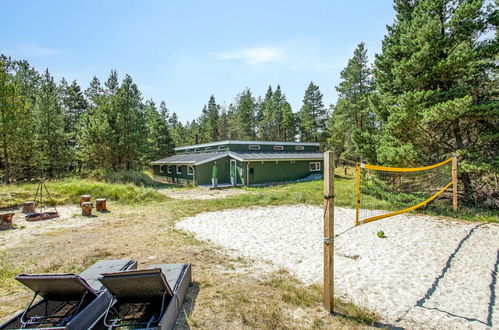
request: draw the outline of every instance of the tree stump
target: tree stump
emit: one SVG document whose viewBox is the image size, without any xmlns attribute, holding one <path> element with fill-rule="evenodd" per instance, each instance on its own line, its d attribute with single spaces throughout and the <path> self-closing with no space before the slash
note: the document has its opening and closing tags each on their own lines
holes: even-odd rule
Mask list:
<svg viewBox="0 0 499 330">
<path fill-rule="evenodd" d="M 92 209 L 93 207 L 91 202 L 82 202 L 82 215 L 85 216 L 91 216 L 92 214 Z"/>
<path fill-rule="evenodd" d="M 91 202 L 91 195 L 81 195 L 80 198 L 80 207 L 82 207 L 82 204 L 85 202 Z"/>
<path fill-rule="evenodd" d="M 0 229 L 8 229 L 12 228 L 13 216 L 16 214 L 14 213 L 7 213 L 3 214 L 0 214 Z"/>
<path fill-rule="evenodd" d="M 23 203 L 22 213 L 26 214 L 30 213 L 34 213 L 35 211 L 35 202 L 33 201 L 28 201 Z"/>
<path fill-rule="evenodd" d="M 96 199 L 96 210 L 99 212 L 103 212 L 108 211 L 106 205 L 107 199 L 103 198 L 99 198 L 101 199 Z"/>
</svg>

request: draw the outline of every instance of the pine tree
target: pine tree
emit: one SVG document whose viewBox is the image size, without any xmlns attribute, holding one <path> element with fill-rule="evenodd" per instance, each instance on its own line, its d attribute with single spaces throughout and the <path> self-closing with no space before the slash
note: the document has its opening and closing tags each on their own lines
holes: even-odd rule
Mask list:
<svg viewBox="0 0 499 330">
<path fill-rule="evenodd" d="M 278 85 L 272 96 L 272 101 L 271 103 L 273 108 L 271 118 L 270 117 L 271 122 L 270 133 L 271 133 L 270 140 L 278 141 L 282 140 L 282 136 L 283 134 L 281 125 L 283 108 L 287 102 L 285 96 L 281 90 L 280 85 Z"/>
<path fill-rule="evenodd" d="M 369 98 L 373 90 L 373 84 L 371 75 L 371 71 L 368 65 L 367 51 L 363 42 L 357 46 L 354 52 L 353 57 L 349 60 L 347 65 L 342 71 L 340 75 L 342 80 L 336 88 L 338 95 L 338 101 L 334 107 L 332 115 L 330 119 L 329 131 L 330 137 L 328 141 L 337 156 L 348 159 L 365 160 L 372 162 L 376 162 L 376 137 L 377 131 L 375 117 L 370 108 Z"/>
<path fill-rule="evenodd" d="M 38 148 L 41 154 L 41 165 L 42 169 L 48 177 L 53 177 L 68 168 L 69 162 L 69 154 L 66 148 L 68 137 L 65 131 L 65 118 L 58 95 L 58 88 L 47 68 L 42 77 L 35 105 L 36 117 L 36 131 L 39 138 L 38 143 Z"/>
<path fill-rule="evenodd" d="M 6 63 L 20 89 L 20 96 L 27 99 L 27 107 L 26 111 L 19 115 L 19 124 L 22 129 L 18 132 L 16 152 L 16 156 L 18 163 L 15 168 L 16 172 L 15 179 L 30 179 L 39 177 L 42 173 L 41 157 L 41 153 L 38 147 L 38 137 L 36 129 L 36 115 L 35 106 L 41 79 L 40 75 L 35 69 L 31 67 L 27 61 L 12 61 L 9 59 Z"/>
<path fill-rule="evenodd" d="M 286 141 L 291 141 L 291 142 L 295 141 L 295 136 L 297 135 L 296 122 L 296 115 L 292 112 L 291 105 L 286 101 L 281 108 L 281 122 L 280 126 L 281 128 L 281 139 L 279 140 Z"/>
<path fill-rule="evenodd" d="M 325 139 L 327 115 L 327 111 L 322 101 L 323 96 L 319 89 L 319 87 L 312 82 L 310 82 L 303 99 L 303 104 L 299 113 L 300 125 L 300 134 L 302 142 L 323 142 Z"/>
<path fill-rule="evenodd" d="M 188 133 L 186 129 L 182 123 L 178 120 L 178 116 L 174 111 L 170 117 L 169 116 L 168 125 L 169 125 L 172 139 L 175 146 L 184 146 L 188 144 L 187 140 L 188 134 Z"/>
<path fill-rule="evenodd" d="M 74 80 L 70 86 L 63 77 L 59 89 L 59 97 L 64 115 L 65 122 L 65 126 L 64 130 L 66 135 L 67 142 L 66 146 L 68 154 L 68 160 L 71 165 L 71 168 L 79 168 L 77 161 L 77 133 L 80 128 L 79 124 L 83 114 L 87 111 L 88 104 L 79 85 Z"/>
<path fill-rule="evenodd" d="M 225 140 L 229 139 L 229 123 L 227 111 L 223 107 L 221 110 L 218 125 L 218 131 L 219 139 L 221 140 Z"/>
<path fill-rule="evenodd" d="M 216 101 L 214 95 L 211 95 L 207 107 L 206 105 L 203 107 L 202 114 L 199 120 L 201 131 L 201 136 L 202 142 L 208 142 L 217 141 L 219 137 L 218 133 L 219 129 L 220 106 L 216 104 Z"/>
<path fill-rule="evenodd" d="M 259 123 L 259 129 L 261 132 L 261 140 L 272 140 L 271 136 L 272 136 L 273 121 L 274 115 L 273 113 L 275 109 L 273 105 L 273 95 L 274 93 L 270 84 L 261 104 L 261 113 Z"/>
<path fill-rule="evenodd" d="M 256 138 L 254 121 L 256 106 L 254 97 L 248 87 L 246 90 L 239 95 L 236 99 L 235 124 L 237 129 L 235 132 L 238 136 L 233 138 L 244 140 L 252 140 Z"/>
<path fill-rule="evenodd" d="M 499 124 L 497 96 L 497 40 L 486 34 L 491 25 L 487 20 L 490 15 L 482 1 L 474 0 L 456 2 L 451 0 L 396 1 L 397 19 L 390 28 L 383 42 L 382 53 L 376 57 L 375 77 L 379 97 L 373 100 L 373 105 L 383 122 L 382 133 L 378 150 L 378 160 L 383 163 L 403 166 L 435 162 L 458 152 L 460 160 L 460 180 L 464 189 L 464 197 L 469 203 L 483 202 L 492 189 L 487 182 L 497 175 L 498 150 L 497 128 Z"/>
<path fill-rule="evenodd" d="M 0 173 L 5 183 L 9 183 L 17 178 L 22 178 L 23 174 L 21 170 L 23 166 L 22 159 L 23 144 L 27 141 L 22 129 L 26 125 L 30 126 L 32 119 L 29 106 L 29 99 L 23 95 L 20 85 L 14 78 L 7 67 L 9 63 L 6 62 L 7 59 L 0 58 Z"/>
<path fill-rule="evenodd" d="M 146 119 L 147 133 L 147 147 L 148 149 L 147 160 L 152 161 L 166 157 L 174 152 L 174 146 L 165 116 L 166 103 L 165 105 L 163 101 L 162 113 L 158 112 L 155 103 L 151 100 L 147 100 L 144 106 L 144 110 Z"/>
</svg>

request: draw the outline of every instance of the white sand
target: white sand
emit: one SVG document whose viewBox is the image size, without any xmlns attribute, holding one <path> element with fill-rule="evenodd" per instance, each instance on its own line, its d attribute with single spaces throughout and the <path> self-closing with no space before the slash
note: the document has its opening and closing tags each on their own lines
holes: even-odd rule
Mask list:
<svg viewBox="0 0 499 330">
<path fill-rule="evenodd" d="M 83 226 L 99 221 L 98 217 L 85 217 L 81 216 L 81 210 L 78 206 L 70 205 L 57 207 L 57 210 L 60 216 L 57 218 L 40 221 L 26 221 L 25 216 L 20 209 L 10 211 L 15 213 L 13 220 L 13 224 L 15 225 L 15 229 L 4 230 L 0 231 L 0 250 L 12 248 L 18 248 L 24 244 L 29 244 L 40 236 L 50 232 Z M 54 211 L 54 208 L 46 208 L 45 211 Z"/>
<path fill-rule="evenodd" d="M 499 278 L 497 271 L 499 260 L 499 225 L 462 222 L 427 216 L 399 216 L 374 222 L 354 228 L 335 240 L 335 279 L 336 293 L 358 304 L 375 310 L 388 325 L 412 328 L 499 328 Z M 300 205 L 259 208 L 246 208 L 200 214 L 177 223 L 178 228 L 191 232 L 200 239 L 208 240 L 237 254 L 271 262 L 278 267 L 284 267 L 306 284 L 322 283 L 323 261 L 322 249 L 323 225 L 323 208 Z M 354 209 L 335 208 L 335 229 L 336 235 L 354 224 Z M 380 239 L 375 234 L 378 229 L 384 230 L 386 238 Z"/>
</svg>

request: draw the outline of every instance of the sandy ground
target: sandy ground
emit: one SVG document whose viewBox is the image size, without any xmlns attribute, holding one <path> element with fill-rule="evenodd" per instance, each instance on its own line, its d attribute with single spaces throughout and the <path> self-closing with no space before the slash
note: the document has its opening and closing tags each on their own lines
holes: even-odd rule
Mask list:
<svg viewBox="0 0 499 330">
<path fill-rule="evenodd" d="M 499 225 L 453 221 L 435 217 L 399 215 L 395 217 L 370 223 L 352 229 L 335 239 L 335 280 L 336 294 L 377 312 L 385 323 L 393 327 L 418 328 L 499 328 L 499 304 L 496 300 L 499 295 L 498 273 L 499 255 Z M 200 214 L 194 217 L 187 218 L 177 224 L 178 228 L 191 232 L 197 237 L 228 249 L 231 253 L 267 261 L 280 268 L 285 268 L 306 284 L 322 283 L 323 247 L 323 208 L 300 205 L 259 208 L 247 208 Z M 339 233 L 354 225 L 354 209 L 335 208 L 335 233 Z M 387 237 L 382 239 L 376 236 L 376 231 L 383 229 Z"/>
<path fill-rule="evenodd" d="M 81 209 L 77 206 L 70 205 L 72 206 L 60 206 L 56 208 L 60 216 L 59 218 L 45 220 L 43 221 L 26 221 L 25 217 L 20 208 L 17 210 L 9 210 L 9 212 L 15 212 L 15 215 L 13 219 L 14 229 L 4 230 L 0 231 L 0 251 L 4 249 L 17 247 L 21 243 L 26 243 L 29 241 L 33 241 L 38 237 L 48 233 L 69 228 L 77 227 L 97 221 L 97 216 L 85 217 L 81 216 Z M 54 211 L 54 208 L 47 208 L 46 211 Z"/>
<path fill-rule="evenodd" d="M 158 192 L 162 193 L 168 197 L 178 199 L 200 199 L 205 200 L 210 199 L 225 198 L 239 195 L 247 193 L 247 192 L 241 189 L 226 189 L 212 190 L 204 188 L 193 188 L 191 189 L 159 189 Z"/>
</svg>

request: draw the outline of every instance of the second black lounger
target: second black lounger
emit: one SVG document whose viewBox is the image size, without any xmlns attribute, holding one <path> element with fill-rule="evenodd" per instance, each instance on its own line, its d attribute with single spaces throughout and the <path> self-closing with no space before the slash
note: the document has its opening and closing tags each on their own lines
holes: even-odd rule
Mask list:
<svg viewBox="0 0 499 330">
<path fill-rule="evenodd" d="M 62 329 L 88 329 L 95 322 L 100 319 L 111 299 L 110 295 L 97 280 L 101 273 L 112 271 L 128 270 L 136 268 L 137 262 L 130 260 L 100 260 L 79 275 L 73 274 L 21 274 L 15 278 L 36 293 L 31 302 L 24 312 L 19 314 L 11 320 L 0 326 L 0 329 L 39 328 Z M 38 295 L 43 299 L 39 303 L 33 304 Z"/>
<path fill-rule="evenodd" d="M 114 297 L 100 327 L 109 329 L 122 327 L 146 329 L 172 329 L 174 325 L 179 311 L 191 281 L 191 264 L 163 264 L 151 266 L 147 269 L 103 274 L 100 280 L 107 289 Z"/>
</svg>

